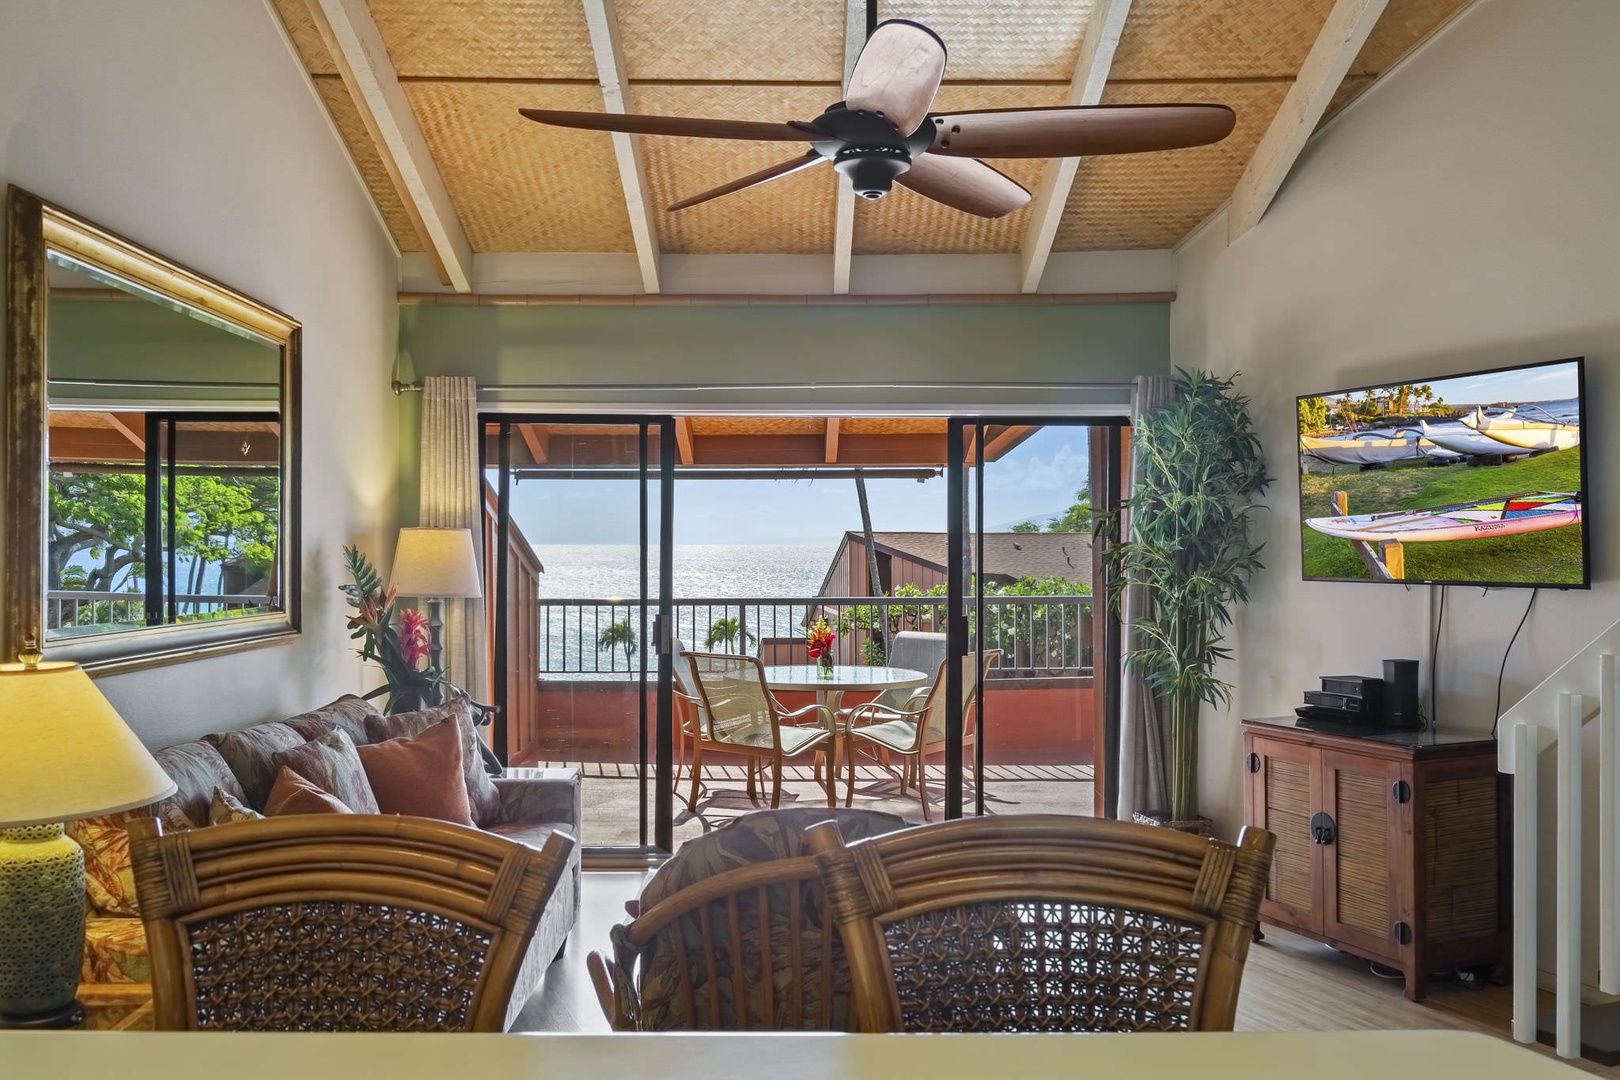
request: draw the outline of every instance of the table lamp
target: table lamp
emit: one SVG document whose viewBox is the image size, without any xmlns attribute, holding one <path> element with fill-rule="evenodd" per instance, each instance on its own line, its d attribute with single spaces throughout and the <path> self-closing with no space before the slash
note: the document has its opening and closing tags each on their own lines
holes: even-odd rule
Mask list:
<svg viewBox="0 0 1620 1080">
<path fill-rule="evenodd" d="M 392 571 L 391 584 L 399 595 L 427 599 L 431 641 L 430 663 L 436 668 L 440 667 L 441 645 L 441 599 L 481 598 L 483 591 L 472 531 L 466 528 L 438 528 L 417 527 L 400 529 Z"/>
<path fill-rule="evenodd" d="M 75 1000 L 82 960 L 86 900 L 83 850 L 64 834 L 63 822 L 141 807 L 174 793 L 176 786 L 82 669 L 72 662 L 45 662 L 27 646 L 20 663 L 0 664 L 0 1027 L 66 1027 L 82 1020 L 83 1009 Z"/>
</svg>

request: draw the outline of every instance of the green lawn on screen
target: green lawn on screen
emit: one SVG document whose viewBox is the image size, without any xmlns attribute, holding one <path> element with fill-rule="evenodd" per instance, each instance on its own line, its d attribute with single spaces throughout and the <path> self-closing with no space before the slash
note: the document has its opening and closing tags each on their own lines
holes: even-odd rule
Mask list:
<svg viewBox="0 0 1620 1080">
<path fill-rule="evenodd" d="M 1439 467 L 1411 463 L 1363 473 L 1343 466 L 1337 475 L 1314 474 L 1301 477 L 1302 518 L 1334 516 L 1333 492 L 1345 491 L 1351 515 L 1443 506 L 1473 499 L 1488 499 L 1534 491 L 1568 492 L 1582 490 L 1579 448 L 1527 458 L 1504 465 L 1472 467 L 1461 464 Z M 1510 536 L 1404 545 L 1407 580 L 1427 580 L 1579 584 L 1582 577 L 1582 524 Z M 1302 524 L 1304 576 L 1331 578 L 1367 578 L 1371 576 L 1348 540 L 1323 535 Z"/>
</svg>

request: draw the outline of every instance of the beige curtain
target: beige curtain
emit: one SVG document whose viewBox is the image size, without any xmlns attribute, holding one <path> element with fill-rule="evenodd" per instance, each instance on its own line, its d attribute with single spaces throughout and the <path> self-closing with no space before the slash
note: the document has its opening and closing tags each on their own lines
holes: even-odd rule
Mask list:
<svg viewBox="0 0 1620 1080">
<path fill-rule="evenodd" d="M 1118 770 L 1118 817 L 1129 820 L 1135 811 L 1156 811 L 1168 808 L 1167 718 L 1161 701 L 1136 672 L 1122 668 L 1120 672 L 1121 721 Z M 1138 376 L 1133 379 L 1132 425 L 1156 408 L 1173 400 L 1177 392 L 1174 380 L 1167 376 Z M 1129 628 L 1145 614 L 1149 600 L 1143 588 L 1127 585 L 1122 604 L 1125 653 L 1138 645 L 1138 636 Z M 1126 475 L 1123 496 L 1128 500 L 1140 464 L 1134 451 Z M 1127 533 L 1131 527 L 1128 511 L 1122 524 Z"/>
<path fill-rule="evenodd" d="M 473 533 L 475 549 L 482 552 L 483 498 L 481 457 L 475 380 L 469 376 L 429 376 L 423 380 L 421 437 L 419 526 L 441 528 L 469 528 Z M 484 605 L 483 599 L 451 599 L 443 601 L 443 662 L 450 681 L 480 701 L 488 701 Z"/>
</svg>

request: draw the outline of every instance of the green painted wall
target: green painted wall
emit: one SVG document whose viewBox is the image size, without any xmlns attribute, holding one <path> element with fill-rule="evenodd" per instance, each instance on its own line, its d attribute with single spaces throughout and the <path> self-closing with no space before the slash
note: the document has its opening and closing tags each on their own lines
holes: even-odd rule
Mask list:
<svg viewBox="0 0 1620 1080">
<path fill-rule="evenodd" d="M 706 389 L 675 394 L 608 390 L 527 398 L 536 407 L 659 404 L 728 405 L 743 411 L 771 406 L 938 405 L 940 412 L 997 406 L 1050 405 L 1091 397 L 1048 390 L 952 388 L 951 383 L 1128 383 L 1133 375 L 1169 373 L 1169 304 L 785 306 L 601 307 L 406 304 L 400 307 L 400 373 L 406 382 L 433 374 L 473 374 L 481 385 L 536 383 L 585 386 L 700 385 Z M 416 523 L 419 395 L 401 395 L 401 522 Z M 863 383 L 857 388 L 749 390 L 750 384 Z M 875 385 L 885 383 L 948 384 L 935 390 Z M 1124 403 L 1123 391 L 1106 397 Z"/>
<path fill-rule="evenodd" d="M 70 387 L 63 394 L 76 400 L 103 399 L 115 402 L 186 399 L 277 400 L 280 371 L 280 348 L 250 339 L 150 302 L 55 298 L 50 303 L 47 316 L 47 369 L 51 379 L 164 380 L 216 383 L 238 382 L 261 385 L 229 393 L 189 388 Z"/>
</svg>

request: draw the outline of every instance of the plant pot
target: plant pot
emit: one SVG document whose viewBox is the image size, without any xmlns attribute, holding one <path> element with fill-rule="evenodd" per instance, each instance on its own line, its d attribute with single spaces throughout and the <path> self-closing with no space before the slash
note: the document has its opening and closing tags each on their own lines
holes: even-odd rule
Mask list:
<svg viewBox="0 0 1620 1080">
<path fill-rule="evenodd" d="M 1172 829 L 1207 839 L 1213 836 L 1213 820 L 1199 814 L 1187 820 L 1171 820 L 1167 811 L 1152 811 L 1144 812 L 1138 811 L 1133 813 L 1133 819 L 1136 823 Z"/>
</svg>

